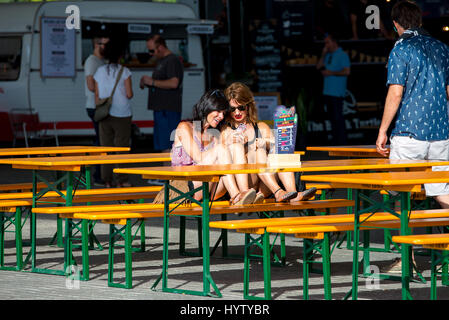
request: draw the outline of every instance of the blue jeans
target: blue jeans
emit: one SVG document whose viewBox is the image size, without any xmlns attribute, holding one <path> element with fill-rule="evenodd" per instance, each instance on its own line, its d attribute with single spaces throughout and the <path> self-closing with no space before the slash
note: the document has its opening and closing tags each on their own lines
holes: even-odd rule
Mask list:
<svg viewBox="0 0 449 320">
<path fill-rule="evenodd" d="M 154 111 L 154 134 L 153 132 L 154 149 L 157 151 L 161 151 L 171 149 L 173 142 L 171 139 L 171 134 L 177 127 L 181 119 L 181 113 L 174 111 Z"/>
</svg>

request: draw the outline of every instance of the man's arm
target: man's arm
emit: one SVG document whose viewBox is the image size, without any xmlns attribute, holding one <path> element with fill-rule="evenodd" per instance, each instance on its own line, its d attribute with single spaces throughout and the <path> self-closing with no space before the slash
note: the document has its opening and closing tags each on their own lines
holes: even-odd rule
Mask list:
<svg viewBox="0 0 449 320">
<path fill-rule="evenodd" d="M 143 76 L 141 79 L 141 86 L 142 88 L 142 84 L 146 86 L 152 86 L 163 89 L 175 89 L 177 88 L 179 84 L 179 80 L 177 77 L 173 77 L 169 79 L 165 80 L 154 80 L 152 77 L 148 76 Z"/>
<path fill-rule="evenodd" d="M 322 73 L 325 76 L 349 76 L 350 74 L 350 67 L 346 67 L 339 71 L 337 71 L 323 70 Z"/>
<path fill-rule="evenodd" d="M 90 76 L 86 76 L 86 81 L 88 90 L 92 91 L 90 92 L 95 92 L 95 81 L 92 75 L 88 75 Z"/>
<path fill-rule="evenodd" d="M 388 140 L 387 133 L 388 129 L 396 114 L 403 96 L 403 85 L 391 84 L 389 87 L 385 104 L 384 111 L 376 143 L 376 146 L 379 153 L 386 156 L 389 150 L 385 148 L 385 146 Z"/>
<path fill-rule="evenodd" d="M 449 84 L 446 88 L 447 98 L 448 101 L 449 99 Z"/>
</svg>

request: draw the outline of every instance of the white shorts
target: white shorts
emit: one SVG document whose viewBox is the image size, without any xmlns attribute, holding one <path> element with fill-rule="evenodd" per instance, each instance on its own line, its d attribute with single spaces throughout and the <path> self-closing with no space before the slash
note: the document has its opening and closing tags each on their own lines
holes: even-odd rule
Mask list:
<svg viewBox="0 0 449 320">
<path fill-rule="evenodd" d="M 400 159 L 423 160 L 441 160 L 445 161 L 449 160 L 449 140 L 433 141 L 422 141 L 406 136 L 395 136 L 391 138 L 390 151 L 390 159 Z M 435 196 L 449 194 L 449 184 L 445 183 L 424 184 L 427 196 Z M 434 166 L 431 171 L 449 171 L 449 166 Z"/>
</svg>

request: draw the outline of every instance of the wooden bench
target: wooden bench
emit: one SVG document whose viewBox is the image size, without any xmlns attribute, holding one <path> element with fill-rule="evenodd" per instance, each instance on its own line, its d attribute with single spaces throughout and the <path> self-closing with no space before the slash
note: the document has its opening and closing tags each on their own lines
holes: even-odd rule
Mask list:
<svg viewBox="0 0 449 320">
<path fill-rule="evenodd" d="M 447 267 L 449 263 L 449 258 L 448 254 L 449 248 L 449 233 L 442 233 L 438 234 L 411 235 L 403 236 L 393 236 L 392 240 L 397 243 L 413 245 L 417 245 L 421 246 L 425 248 L 431 249 L 431 289 L 430 300 L 437 300 L 437 277 L 440 273 L 447 278 Z M 437 253 L 441 251 L 443 252 L 440 255 Z M 441 264 L 440 268 L 436 267 Z M 443 269 L 443 272 L 438 271 Z"/>
<path fill-rule="evenodd" d="M 33 207 L 33 192 L 18 192 L 16 193 L 0 193 L 0 269 L 13 270 L 22 270 L 24 263 L 23 259 L 22 224 L 22 220 L 24 209 Z M 81 190 L 77 190 L 72 200 L 73 203 L 85 203 L 135 200 L 142 202 L 146 199 L 153 199 L 162 187 L 160 186 L 146 186 L 144 187 L 114 188 L 108 188 Z M 6 267 L 4 261 L 4 233 L 8 225 L 15 228 L 16 254 L 16 265 L 13 267 Z M 60 203 L 62 199 L 58 193 L 54 191 L 50 191 L 41 197 L 39 201 L 53 204 Z M 62 222 L 58 215 L 57 224 L 57 231 L 53 240 L 57 240 L 58 246 L 62 247 Z M 96 241 L 91 232 L 90 242 Z M 66 196 L 66 191 L 61 191 L 62 196 Z M 11 216 L 5 213 L 13 213 Z M 144 228 L 140 229 L 144 232 Z M 140 236 L 144 237 L 144 233 Z"/>
<path fill-rule="evenodd" d="M 33 189 L 33 184 L 31 183 L 13 183 L 11 184 L 1 184 L 0 187 L 0 192 L 15 191 L 29 191 Z M 42 182 L 41 182 L 37 184 L 37 189 L 39 190 L 46 187 L 46 184 Z"/>
<path fill-rule="evenodd" d="M 125 204 L 120 206 L 102 205 L 88 206 L 54 207 L 49 208 L 41 207 L 32 209 L 34 213 L 49 214 L 59 214 L 66 219 L 97 220 L 110 224 L 109 242 L 108 285 L 117 287 L 128 288 L 132 288 L 132 262 L 131 258 L 132 250 L 131 244 L 132 240 L 131 235 L 132 222 L 131 219 L 138 219 L 138 220 L 163 216 L 163 205 L 157 204 Z M 283 203 L 267 202 L 260 204 L 241 205 L 241 206 L 230 205 L 228 201 L 213 202 L 210 211 L 211 216 L 219 214 L 223 217 L 228 214 L 263 212 L 297 211 L 299 210 L 332 209 L 354 205 L 353 201 L 347 200 L 334 199 L 332 200 L 323 200 L 303 201 L 295 203 Z M 115 236 L 119 237 L 124 233 L 125 249 L 125 284 L 113 282 L 113 271 L 114 249 L 116 240 Z M 177 216 L 196 216 L 200 217 L 202 214 L 202 208 L 197 205 L 191 204 L 186 205 L 180 205 L 176 210 L 171 212 L 170 215 Z M 87 252 L 83 251 L 83 274 L 88 268 Z M 124 226 L 119 229 L 114 226 L 117 224 Z M 171 209 L 177 205 L 170 205 Z"/>
<path fill-rule="evenodd" d="M 253 219 L 218 222 L 210 222 L 210 227 L 231 229 L 245 233 L 244 291 L 244 299 L 251 299 L 259 298 L 249 295 L 249 264 L 250 260 L 249 247 L 255 243 L 263 249 L 264 285 L 264 299 L 271 299 L 270 255 L 269 250 L 269 233 L 294 234 L 297 238 L 304 238 L 303 285 L 303 298 L 308 300 L 308 277 L 312 261 L 311 257 L 314 250 L 321 248 L 325 295 L 325 299 L 331 299 L 329 232 L 354 231 L 354 215 L 346 215 L 338 215 L 311 217 L 280 218 L 267 220 L 261 219 Z M 409 223 L 410 228 L 421 227 L 449 225 L 449 211 L 444 209 L 437 210 L 423 210 L 419 212 L 412 213 Z M 400 220 L 388 213 L 362 214 L 360 220 L 364 220 L 361 229 L 387 228 L 400 228 Z M 259 242 L 252 238 L 251 234 L 260 235 Z M 316 247 L 312 244 L 314 239 L 321 240 Z"/>
</svg>

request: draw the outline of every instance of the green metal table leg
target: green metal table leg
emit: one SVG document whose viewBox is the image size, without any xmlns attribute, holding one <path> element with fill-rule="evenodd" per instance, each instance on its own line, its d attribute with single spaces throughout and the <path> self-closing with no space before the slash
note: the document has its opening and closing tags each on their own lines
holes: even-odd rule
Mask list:
<svg viewBox="0 0 449 320">
<path fill-rule="evenodd" d="M 132 228 L 131 219 L 127 219 L 125 230 L 125 288 L 129 289 L 132 288 L 132 239 L 131 235 L 132 233 Z"/>
<path fill-rule="evenodd" d="M 411 249 L 411 245 L 403 243 L 401 246 L 402 266 L 402 300 L 408 300 L 412 299 L 410 293 L 409 283 L 410 281 Z M 408 225 L 408 215 L 410 211 L 411 207 L 410 200 L 410 192 L 401 192 L 401 214 L 400 218 L 401 224 L 400 235 L 410 235 L 410 229 Z"/>
<path fill-rule="evenodd" d="M 354 199 L 355 203 L 354 208 L 354 222 L 353 245 L 353 257 L 352 280 L 352 299 L 357 301 L 358 295 L 358 270 L 359 262 L 358 264 L 359 254 L 359 213 L 360 207 L 359 190 L 355 189 L 354 192 Z"/>
<path fill-rule="evenodd" d="M 164 208 L 163 243 L 163 250 L 162 273 L 162 291 L 167 291 L 167 280 L 168 258 L 168 254 L 169 232 L 169 181 L 164 181 Z M 156 286 L 158 281 L 157 280 L 155 284 Z"/>
<path fill-rule="evenodd" d="M 436 254 L 437 256 L 436 250 L 431 249 L 431 291 L 430 300 L 436 300 L 437 298 L 437 259 Z"/>
<path fill-rule="evenodd" d="M 332 300 L 331 277 L 330 253 L 330 251 L 329 233 L 325 232 L 327 233 L 324 233 L 324 238 L 322 242 L 322 254 L 323 272 L 324 292 L 324 296 L 326 300 Z"/>
<path fill-rule="evenodd" d="M 263 261 L 264 283 L 264 296 L 266 300 L 271 299 L 271 263 L 270 259 L 271 255 L 270 254 L 271 250 L 270 245 L 270 239 L 269 235 L 270 234 L 265 231 L 263 235 L 263 244 L 262 242 L 263 248 Z"/>
<path fill-rule="evenodd" d="M 309 277 L 311 265 L 310 258 L 312 255 L 313 246 L 312 244 L 313 240 L 309 239 L 303 239 L 303 299 L 305 300 L 309 300 Z"/>
<path fill-rule="evenodd" d="M 82 246 L 82 260 L 83 270 L 82 274 L 83 274 L 82 280 L 85 281 L 89 280 L 89 248 L 88 244 L 89 226 L 88 227 L 89 222 L 87 220 L 83 219 L 81 222 L 82 226 L 81 228 Z"/>
</svg>

